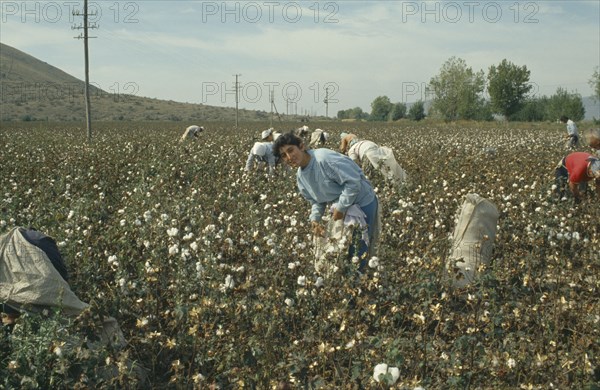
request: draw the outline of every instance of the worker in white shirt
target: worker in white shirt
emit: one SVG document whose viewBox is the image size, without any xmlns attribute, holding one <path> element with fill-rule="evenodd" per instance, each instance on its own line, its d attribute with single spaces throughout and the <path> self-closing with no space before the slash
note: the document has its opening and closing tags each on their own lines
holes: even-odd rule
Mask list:
<svg viewBox="0 0 600 390">
<path fill-rule="evenodd" d="M 187 140 L 192 139 L 198 138 L 200 133 L 204 131 L 204 127 L 195 125 L 190 125 L 192 126 L 187 127 L 185 131 L 180 140 L 180 142 L 183 142 Z"/>
<path fill-rule="evenodd" d="M 348 150 L 347 155 L 365 170 L 365 163 L 368 161 L 375 171 L 380 171 L 384 178 L 388 181 L 396 185 L 401 185 L 407 181 L 408 177 L 405 170 L 397 163 L 393 150 L 387 147 L 380 146 L 373 142 L 368 140 L 359 140 L 351 145 Z"/>
</svg>

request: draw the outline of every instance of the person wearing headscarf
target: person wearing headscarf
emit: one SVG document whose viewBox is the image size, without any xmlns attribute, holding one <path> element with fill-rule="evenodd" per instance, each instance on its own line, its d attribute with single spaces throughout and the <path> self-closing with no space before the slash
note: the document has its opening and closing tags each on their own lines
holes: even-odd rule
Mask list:
<svg viewBox="0 0 600 390">
<path fill-rule="evenodd" d="M 204 131 L 204 127 L 195 125 L 190 125 L 192 126 L 187 127 L 185 131 L 180 140 L 180 142 L 183 142 L 190 139 L 198 138 L 200 133 Z"/>
<path fill-rule="evenodd" d="M 581 201 L 582 195 L 580 185 L 587 183 L 593 180 L 595 181 L 596 192 L 600 198 L 600 159 L 588 153 L 582 152 L 573 152 L 562 159 L 555 170 L 555 174 L 558 190 L 562 195 L 562 189 L 566 183 L 577 202 Z"/>
<path fill-rule="evenodd" d="M 310 143 L 310 147 L 314 148 L 325 145 L 326 142 L 329 136 L 329 133 L 328 133 L 323 130 L 319 128 L 318 127 L 311 135 Z"/>
<path fill-rule="evenodd" d="M 276 158 L 273 152 L 273 142 L 255 142 L 250 152 L 249 152 L 245 167 L 246 172 L 252 171 L 253 167 L 257 168 L 257 169 L 266 164 L 268 166 L 268 170 L 269 174 L 273 174 L 276 163 Z"/>
<path fill-rule="evenodd" d="M 282 134 L 278 132 L 277 132 L 272 128 L 268 128 L 270 129 L 264 130 L 261 134 L 261 138 L 262 142 L 273 142 Z"/>
<path fill-rule="evenodd" d="M 387 147 L 380 146 L 373 142 L 368 140 L 358 140 L 348 148 L 347 155 L 361 167 L 365 170 L 365 164 L 369 163 L 375 171 L 379 171 L 386 180 L 396 185 L 402 185 L 408 178 L 406 172 L 397 162 L 393 150 Z"/>
<path fill-rule="evenodd" d="M 343 154 L 347 154 L 348 150 L 352 145 L 358 141 L 358 137 L 355 134 L 343 132 L 340 135 L 341 142 L 340 143 L 340 152 Z"/>
</svg>

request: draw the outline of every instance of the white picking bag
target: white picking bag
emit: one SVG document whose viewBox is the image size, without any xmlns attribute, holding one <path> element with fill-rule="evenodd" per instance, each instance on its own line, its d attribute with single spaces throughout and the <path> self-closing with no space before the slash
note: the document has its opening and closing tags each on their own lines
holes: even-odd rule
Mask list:
<svg viewBox="0 0 600 390">
<path fill-rule="evenodd" d="M 493 203 L 477 194 L 470 193 L 465 196 L 463 204 L 458 210 L 458 219 L 453 233 L 451 252 L 446 264 L 446 268 L 451 276 L 453 287 L 464 287 L 476 280 L 480 266 L 483 265 L 488 266 L 491 260 L 496 232 L 496 228 L 499 215 L 497 208 Z"/>
<path fill-rule="evenodd" d="M 314 254 L 314 261 L 315 271 L 319 274 L 326 276 L 330 276 L 337 271 L 338 267 L 337 262 L 340 258 L 346 259 L 349 248 L 352 242 L 352 236 L 355 226 L 360 226 L 363 230 L 362 238 L 365 242 L 369 243 L 366 221 L 366 216 L 362 210 L 356 205 L 352 205 L 347 211 L 344 219 L 335 221 L 331 217 L 327 222 L 324 236 L 313 235 L 312 239 Z"/>
<path fill-rule="evenodd" d="M 58 308 L 67 316 L 76 317 L 90 305 L 80 300 L 56 269 L 47 255 L 43 250 L 27 241 L 17 226 L 4 234 L 0 235 L 0 303 L 4 303 L 17 310 L 38 313 L 49 308 Z M 98 335 L 102 344 L 120 348 L 124 347 L 127 343 L 117 321 L 112 317 L 104 317 Z"/>
<path fill-rule="evenodd" d="M 15 308 L 38 312 L 49 307 L 57 307 L 62 309 L 66 314 L 76 316 L 89 305 L 80 300 L 72 291 L 69 285 L 57 271 L 44 251 L 28 242 L 18 228 L 14 228 L 7 233 L 0 236 L 0 302 L 5 303 Z"/>
<path fill-rule="evenodd" d="M 381 174 L 385 177 L 385 179 L 397 186 L 401 186 L 408 180 L 408 176 L 406 172 L 398 163 L 395 157 L 393 150 L 388 147 L 382 146 L 380 147 L 372 148 L 365 151 L 365 156 L 374 168 L 380 170 Z"/>
</svg>

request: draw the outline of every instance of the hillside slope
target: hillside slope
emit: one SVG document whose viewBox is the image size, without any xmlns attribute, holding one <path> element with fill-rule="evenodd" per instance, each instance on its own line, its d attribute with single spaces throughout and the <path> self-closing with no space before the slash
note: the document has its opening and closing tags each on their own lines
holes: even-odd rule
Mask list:
<svg viewBox="0 0 600 390">
<path fill-rule="evenodd" d="M 0 43 L 0 121 L 29 121 L 34 120 L 57 121 L 85 121 L 84 82 L 49 64 L 10 46 Z M 92 86 L 90 90 L 92 111 L 92 120 L 119 120 L 132 121 L 145 120 L 206 121 L 235 121 L 235 108 L 210 106 L 201 104 L 182 103 L 122 94 L 113 94 Z M 239 110 L 238 114 L 241 121 L 264 121 L 270 119 L 270 114 L 263 111 Z"/>
</svg>

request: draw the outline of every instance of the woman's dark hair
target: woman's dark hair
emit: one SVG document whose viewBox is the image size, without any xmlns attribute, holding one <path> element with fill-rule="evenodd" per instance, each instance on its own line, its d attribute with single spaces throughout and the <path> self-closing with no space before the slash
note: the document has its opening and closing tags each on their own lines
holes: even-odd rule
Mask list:
<svg viewBox="0 0 600 390">
<path fill-rule="evenodd" d="M 299 137 L 293 133 L 293 131 L 289 132 L 285 133 L 278 137 L 273 146 L 273 151 L 274 155 L 278 160 L 280 157 L 280 148 L 286 145 L 293 145 L 299 147 L 305 142 Z"/>
</svg>

